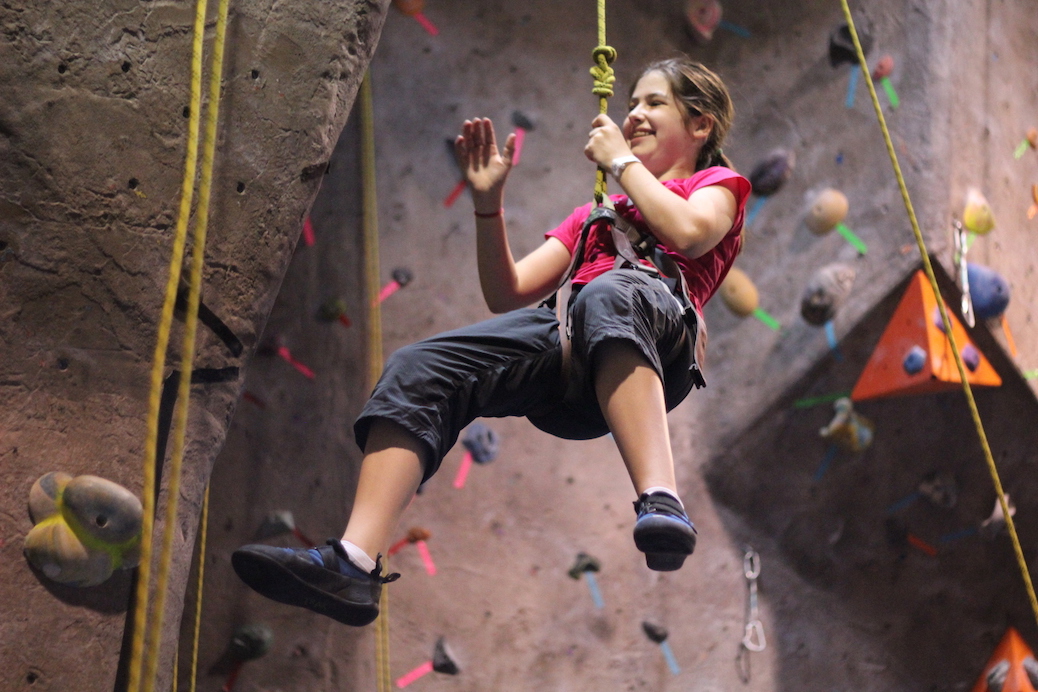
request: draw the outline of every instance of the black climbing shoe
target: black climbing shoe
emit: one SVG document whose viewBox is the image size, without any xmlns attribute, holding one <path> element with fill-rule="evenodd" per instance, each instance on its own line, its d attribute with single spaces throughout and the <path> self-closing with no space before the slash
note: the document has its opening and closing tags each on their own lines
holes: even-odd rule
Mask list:
<svg viewBox="0 0 1038 692">
<path fill-rule="evenodd" d="M 381 576 L 381 555 L 376 561 L 376 568 L 370 573 L 366 573 L 350 561 L 340 541 L 336 539 L 329 539 L 326 546 L 310 549 L 279 548 L 265 545 L 246 545 L 232 553 L 232 564 L 236 573 L 249 587 L 266 597 L 282 603 L 303 607 L 350 626 L 364 626 L 377 618 L 382 584 L 396 580 L 401 575 L 393 573 L 385 577 Z"/>
<path fill-rule="evenodd" d="M 646 554 L 646 564 L 649 569 L 657 571 L 672 571 L 680 569 L 686 557 L 695 550 L 697 532 L 678 501 L 666 493 L 657 492 L 650 495 L 643 494 L 633 504 L 638 517 L 634 529 L 634 539 L 636 547 Z"/>
</svg>

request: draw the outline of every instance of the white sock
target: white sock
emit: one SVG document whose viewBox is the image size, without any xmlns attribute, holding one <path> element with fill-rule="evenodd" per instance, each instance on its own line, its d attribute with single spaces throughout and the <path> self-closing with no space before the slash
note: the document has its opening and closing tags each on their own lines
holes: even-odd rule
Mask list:
<svg viewBox="0 0 1038 692">
<path fill-rule="evenodd" d="M 676 493 L 676 492 L 665 487 L 659 486 L 655 486 L 649 488 L 644 491 L 644 494 L 661 493 L 667 494 L 675 499 L 684 511 L 684 506 L 681 500 Z"/>
<path fill-rule="evenodd" d="M 340 540 L 345 551 L 354 565 L 369 573 L 376 568 L 376 563 L 366 552 L 351 542 L 344 540 Z"/>
</svg>

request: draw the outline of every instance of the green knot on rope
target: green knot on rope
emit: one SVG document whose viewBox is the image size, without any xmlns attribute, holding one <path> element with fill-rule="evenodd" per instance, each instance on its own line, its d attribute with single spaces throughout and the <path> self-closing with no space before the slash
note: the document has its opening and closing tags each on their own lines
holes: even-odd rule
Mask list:
<svg viewBox="0 0 1038 692">
<path fill-rule="evenodd" d="M 615 81 L 614 72 L 610 65 L 617 57 L 616 50 L 609 45 L 600 45 L 593 50 L 593 59 L 596 65 L 589 70 L 594 79 L 592 93 L 601 98 L 608 98 L 613 96 L 613 85 Z"/>
</svg>

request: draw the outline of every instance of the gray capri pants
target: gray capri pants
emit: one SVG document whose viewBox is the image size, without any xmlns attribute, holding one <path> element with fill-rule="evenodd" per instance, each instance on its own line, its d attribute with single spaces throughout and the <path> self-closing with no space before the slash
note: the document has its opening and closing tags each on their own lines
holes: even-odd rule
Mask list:
<svg viewBox="0 0 1038 692">
<path fill-rule="evenodd" d="M 658 373 L 664 385 L 668 412 L 682 401 L 693 386 L 690 368 L 694 337 L 687 335 L 680 303 L 664 282 L 636 269 L 614 269 L 594 279 L 571 296 L 569 308 L 572 331 L 570 381 L 563 382 L 559 323 L 554 310 L 545 306 L 516 310 L 473 325 L 446 332 L 399 349 L 387 361 L 384 372 L 353 428 L 358 446 L 364 450 L 372 421 L 379 418 L 391 420 L 414 434 L 427 448 L 423 481 L 432 477 L 464 428 L 477 417 L 526 416 L 536 427 L 564 439 L 592 439 L 610 432 L 594 394 L 595 349 L 603 342 L 616 339 L 634 344 Z"/>
</svg>

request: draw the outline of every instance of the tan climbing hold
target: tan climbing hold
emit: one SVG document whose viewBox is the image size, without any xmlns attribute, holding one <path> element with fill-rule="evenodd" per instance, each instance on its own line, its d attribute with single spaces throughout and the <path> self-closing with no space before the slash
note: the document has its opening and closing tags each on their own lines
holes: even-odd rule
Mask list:
<svg viewBox="0 0 1038 692">
<path fill-rule="evenodd" d="M 967 230 L 978 235 L 985 235 L 995 228 L 995 222 L 992 210 L 988 202 L 982 193 L 975 188 L 968 188 L 966 203 L 963 213 L 963 224 Z"/>
<path fill-rule="evenodd" d="M 37 480 L 30 491 L 29 504 L 30 515 L 35 525 L 25 538 L 24 553 L 28 561 L 50 579 L 65 584 L 82 587 L 100 584 L 109 578 L 115 569 L 135 567 L 139 561 L 139 545 L 143 513 L 140 501 L 126 488 L 105 479 L 89 475 L 73 477 L 61 472 L 51 472 Z"/>
<path fill-rule="evenodd" d="M 741 317 L 746 317 L 752 314 L 757 308 L 759 304 L 759 293 L 753 282 L 746 273 L 736 267 L 732 267 L 720 286 L 719 292 L 723 301 L 732 312 Z"/>
<path fill-rule="evenodd" d="M 816 235 L 823 235 L 828 233 L 846 218 L 849 208 L 849 203 L 846 196 L 838 190 L 830 188 L 822 191 L 813 201 L 807 215 L 806 222 L 809 229 Z"/>
</svg>

